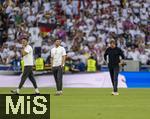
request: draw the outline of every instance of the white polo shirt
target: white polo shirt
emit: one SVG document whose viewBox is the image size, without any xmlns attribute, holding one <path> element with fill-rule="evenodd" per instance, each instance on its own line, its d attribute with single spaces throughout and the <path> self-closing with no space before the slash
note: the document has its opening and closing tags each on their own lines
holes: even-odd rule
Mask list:
<svg viewBox="0 0 150 119">
<path fill-rule="evenodd" d="M 59 47 L 55 48 L 57 47 L 52 48 L 51 51 L 51 56 L 53 59 L 53 66 L 51 67 L 54 67 L 61 66 L 62 62 L 62 57 L 66 55 L 66 51 L 64 47 L 60 46 Z"/>
<path fill-rule="evenodd" d="M 31 46 L 29 45 L 27 45 L 24 50 L 24 51 L 28 53 L 27 55 L 23 56 L 24 66 L 33 66 L 34 62 L 33 64 L 33 50 Z"/>
</svg>

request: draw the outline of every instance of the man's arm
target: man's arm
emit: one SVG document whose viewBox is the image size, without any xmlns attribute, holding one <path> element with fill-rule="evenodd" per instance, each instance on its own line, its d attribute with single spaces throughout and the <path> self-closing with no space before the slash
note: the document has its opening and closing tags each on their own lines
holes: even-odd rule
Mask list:
<svg viewBox="0 0 150 119">
<path fill-rule="evenodd" d="M 30 51 L 31 53 L 32 48 L 28 46 L 27 47 L 23 45 L 23 49 L 21 50 L 22 56 L 24 56 L 28 54 Z"/>
<path fill-rule="evenodd" d="M 53 67 L 53 57 L 50 58 L 51 62 L 51 67 Z"/>
<path fill-rule="evenodd" d="M 53 67 L 53 53 L 51 48 L 50 55 L 50 59 L 51 67 Z"/>
<path fill-rule="evenodd" d="M 24 56 L 28 54 L 28 52 L 26 52 L 23 48 L 22 50 L 21 53 L 22 51 L 22 56 Z"/>
<path fill-rule="evenodd" d="M 107 48 L 104 54 L 104 59 L 106 63 L 107 60 L 108 50 Z"/>
<path fill-rule="evenodd" d="M 65 64 L 66 59 L 66 55 L 62 56 L 62 62 L 61 66 L 63 67 Z"/>
<path fill-rule="evenodd" d="M 125 64 L 125 62 L 123 61 L 125 58 L 124 53 L 120 48 L 120 53 L 119 53 L 122 59 L 121 60 L 119 64 L 120 66 L 124 66 Z"/>
<path fill-rule="evenodd" d="M 62 55 L 63 53 L 62 57 L 62 61 L 61 66 L 63 67 L 65 65 L 66 57 L 66 51 L 63 47 L 63 51 Z"/>
<path fill-rule="evenodd" d="M 120 55 L 122 59 L 125 59 L 124 53 L 120 48 Z"/>
</svg>

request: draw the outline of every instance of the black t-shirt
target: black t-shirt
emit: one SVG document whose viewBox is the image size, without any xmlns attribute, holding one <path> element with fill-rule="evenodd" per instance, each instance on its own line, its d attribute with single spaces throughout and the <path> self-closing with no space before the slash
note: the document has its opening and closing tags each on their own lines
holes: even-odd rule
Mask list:
<svg viewBox="0 0 150 119">
<path fill-rule="evenodd" d="M 109 47 L 110 48 L 107 48 L 104 55 L 104 59 L 107 60 L 107 55 L 108 57 L 108 65 L 111 66 L 119 66 L 120 61 L 120 57 L 121 55 L 122 59 L 124 59 L 124 55 L 122 50 L 121 49 L 117 47 L 113 48 Z"/>
<path fill-rule="evenodd" d="M 0 31 L 6 30 L 7 28 L 7 15 L 1 11 L 0 14 Z"/>
</svg>

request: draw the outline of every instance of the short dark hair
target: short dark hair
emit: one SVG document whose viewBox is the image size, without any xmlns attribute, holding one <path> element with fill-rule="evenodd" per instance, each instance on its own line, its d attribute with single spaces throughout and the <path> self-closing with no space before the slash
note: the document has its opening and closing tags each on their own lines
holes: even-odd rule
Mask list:
<svg viewBox="0 0 150 119">
<path fill-rule="evenodd" d="M 116 41 L 115 40 L 111 40 L 110 43 L 111 44 L 116 44 Z"/>
<path fill-rule="evenodd" d="M 23 41 L 23 39 L 27 41 L 29 40 L 27 39 L 29 38 L 26 37 L 22 38 Z"/>
<path fill-rule="evenodd" d="M 58 37 L 57 36 L 54 40 L 55 43 L 57 40 L 62 40 Z"/>
<path fill-rule="evenodd" d="M 28 36 L 26 35 L 23 35 L 19 36 L 19 39 L 22 40 L 24 39 L 28 41 Z"/>
</svg>

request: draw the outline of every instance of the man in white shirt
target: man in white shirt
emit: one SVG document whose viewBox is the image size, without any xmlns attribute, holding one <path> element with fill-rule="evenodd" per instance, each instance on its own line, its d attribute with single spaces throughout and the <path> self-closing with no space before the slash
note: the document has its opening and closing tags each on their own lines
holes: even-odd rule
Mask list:
<svg viewBox="0 0 150 119">
<path fill-rule="evenodd" d="M 79 14 L 78 10 L 78 6 L 79 2 L 78 0 L 74 0 L 72 1 L 73 13 L 74 15 L 78 15 Z"/>
<path fill-rule="evenodd" d="M 142 52 L 139 56 L 139 60 L 142 64 L 146 65 L 149 59 L 148 54 L 147 56 L 145 52 Z"/>
<path fill-rule="evenodd" d="M 65 65 L 66 53 L 66 49 L 65 51 L 64 47 L 60 46 L 61 44 L 61 40 L 57 38 L 56 40 L 55 38 L 55 47 L 51 49 L 51 63 L 52 69 L 54 76 L 56 84 L 57 90 L 56 94 L 57 96 L 62 95 L 63 91 L 62 93 L 62 86 L 63 70 L 63 66 Z"/>
<path fill-rule="evenodd" d="M 43 4 L 44 8 L 45 13 L 46 12 L 50 10 L 51 9 L 51 5 L 49 1 L 48 0 Z"/>
<path fill-rule="evenodd" d="M 137 48 L 133 48 L 132 51 L 128 52 L 128 56 L 126 57 L 133 59 L 133 61 L 139 61 L 139 56 L 140 54 Z"/>
<path fill-rule="evenodd" d="M 67 16 L 67 18 L 71 18 L 73 14 L 73 7 L 71 3 L 68 3 L 66 6 L 65 12 Z"/>
<path fill-rule="evenodd" d="M 40 94 L 38 89 L 37 84 L 34 77 L 33 72 L 33 71 L 32 67 L 34 63 L 33 62 L 33 50 L 31 46 L 29 45 L 28 44 L 28 39 L 29 38 L 25 37 L 20 38 L 22 39 L 22 47 L 23 45 L 22 53 L 24 65 L 24 69 L 21 79 L 21 81 L 18 88 L 16 90 L 12 90 L 10 91 L 14 94 L 19 94 L 19 92 L 25 82 L 27 78 L 29 78 L 33 85 L 35 89 L 35 94 Z"/>
</svg>

